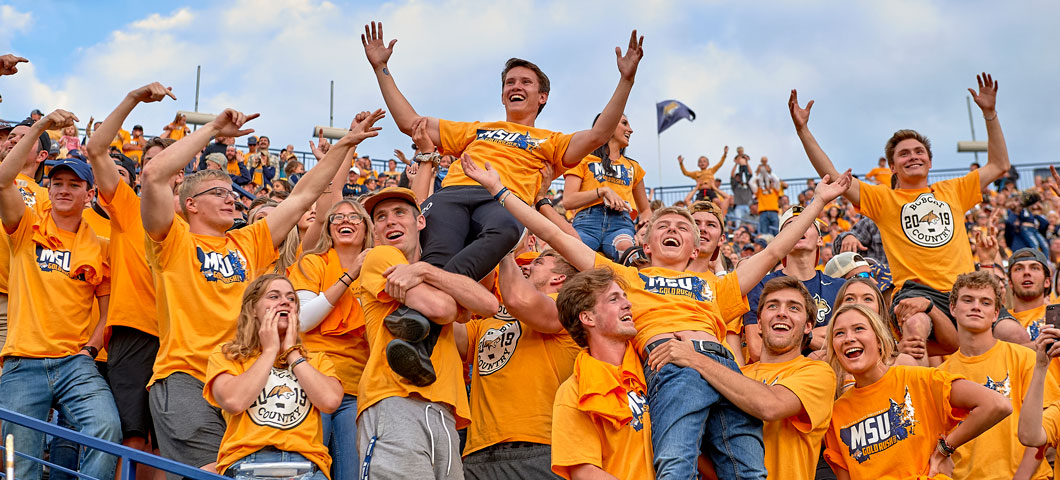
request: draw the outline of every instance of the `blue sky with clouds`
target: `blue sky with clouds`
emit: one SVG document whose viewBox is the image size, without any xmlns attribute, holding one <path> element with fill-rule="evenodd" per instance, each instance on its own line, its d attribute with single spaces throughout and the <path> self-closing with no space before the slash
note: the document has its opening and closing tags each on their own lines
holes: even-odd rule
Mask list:
<svg viewBox="0 0 1060 480">
<path fill-rule="evenodd" d="M 1060 3 L 1048 1 L 1010 2 L 931 2 L 904 0 L 881 2 L 798 1 L 764 2 L 694 1 L 457 1 L 337 2 L 272 0 L 220 2 L 72 2 L 15 0 L 0 6 L 0 53 L 14 52 L 32 60 L 17 76 L 0 78 L 0 118 L 20 119 L 32 109 L 68 108 L 84 120 L 104 117 L 127 91 L 155 79 L 173 87 L 179 100 L 140 106 L 125 126 L 140 123 L 153 135 L 180 109 L 193 110 L 196 64 L 203 67 L 200 111 L 215 113 L 226 107 L 263 114 L 250 125 L 280 144 L 306 149 L 312 125 L 328 124 L 329 80 L 335 80 L 335 125 L 346 124 L 356 111 L 384 106 L 358 38 L 366 21 L 384 20 L 388 38 L 399 38 L 390 66 L 400 87 L 421 114 L 460 120 L 501 120 L 499 72 L 508 56 L 533 59 L 549 74 L 554 89 L 537 126 L 564 131 L 585 129 L 610 97 L 618 78 L 613 48 L 626 42 L 633 27 L 645 36 L 645 55 L 626 111 L 635 130 L 628 153 L 646 166 L 648 186 L 659 184 L 654 102 L 672 97 L 688 104 L 699 116 L 694 123 L 682 122 L 661 134 L 662 184 L 686 183 L 676 168 L 676 156 L 718 158 L 724 145 L 743 145 L 754 159 L 767 155 L 783 177 L 805 176 L 808 165 L 785 108 L 789 89 L 798 87 L 801 100 L 816 99 L 810 126 L 835 163 L 863 172 L 873 166 L 891 132 L 904 127 L 920 130 L 934 142 L 935 167 L 965 167 L 973 157 L 956 153 L 955 142 L 970 139 L 966 98 L 978 72 L 989 71 L 1000 81 L 998 107 L 1013 163 L 1054 161 L 1060 138 L 1060 102 L 1055 91 L 1060 65 L 1054 51 L 1060 43 Z M 382 159 L 411 143 L 388 118 L 381 136 L 364 143 L 360 151 Z M 973 117 L 980 140 L 986 135 L 978 110 Z"/>
</svg>

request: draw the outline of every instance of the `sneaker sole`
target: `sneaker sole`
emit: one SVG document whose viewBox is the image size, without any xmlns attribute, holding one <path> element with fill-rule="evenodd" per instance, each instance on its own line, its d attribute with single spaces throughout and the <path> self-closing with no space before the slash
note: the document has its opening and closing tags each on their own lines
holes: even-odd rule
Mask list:
<svg viewBox="0 0 1060 480">
<path fill-rule="evenodd" d="M 429 324 L 422 319 L 413 317 L 396 317 L 396 312 L 384 318 L 384 326 L 395 338 L 404 340 L 415 343 L 421 341 L 426 338 L 430 330 Z"/>
<path fill-rule="evenodd" d="M 428 358 L 425 363 L 420 353 L 412 344 L 399 340 L 394 340 L 389 343 L 386 348 L 387 363 L 394 372 L 416 386 L 423 387 L 436 382 L 436 374 Z"/>
</svg>

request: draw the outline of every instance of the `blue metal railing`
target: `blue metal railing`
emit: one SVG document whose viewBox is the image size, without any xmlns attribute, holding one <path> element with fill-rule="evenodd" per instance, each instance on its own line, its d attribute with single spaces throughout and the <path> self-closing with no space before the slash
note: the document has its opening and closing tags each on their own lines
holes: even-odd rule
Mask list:
<svg viewBox="0 0 1060 480">
<path fill-rule="evenodd" d="M 135 480 L 136 466 L 141 464 L 194 480 L 228 480 L 227 478 L 216 474 L 144 452 L 93 437 L 46 422 L 19 414 L 0 407 L 0 421 L 12 423 L 56 437 L 62 438 L 86 447 L 118 457 L 123 479 Z M 53 471 L 59 471 L 85 479 L 93 478 L 64 468 L 16 450 L 15 455 L 24 461 L 30 461 L 48 466 Z M 0 451 L 5 448 L 0 444 Z M 97 480 L 111 480 L 109 479 L 93 479 Z"/>
</svg>

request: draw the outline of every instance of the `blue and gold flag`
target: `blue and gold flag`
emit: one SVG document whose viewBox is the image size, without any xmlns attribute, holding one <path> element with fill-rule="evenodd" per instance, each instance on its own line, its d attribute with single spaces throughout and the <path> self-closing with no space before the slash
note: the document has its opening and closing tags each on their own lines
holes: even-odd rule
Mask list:
<svg viewBox="0 0 1060 480">
<path fill-rule="evenodd" d="M 674 100 L 665 100 L 657 104 L 658 133 L 660 133 L 682 119 L 687 119 L 694 122 L 695 117 L 695 113 L 681 102 Z"/>
</svg>

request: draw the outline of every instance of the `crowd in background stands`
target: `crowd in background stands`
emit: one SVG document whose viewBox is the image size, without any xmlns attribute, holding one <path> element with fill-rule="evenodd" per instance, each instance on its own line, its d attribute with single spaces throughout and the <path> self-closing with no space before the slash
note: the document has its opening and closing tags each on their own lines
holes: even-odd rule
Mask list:
<svg viewBox="0 0 1060 480">
<path fill-rule="evenodd" d="M 876 168 L 858 177 L 836 169 L 808 129 L 809 111 L 791 91 L 789 107 L 797 135 L 820 178 L 794 189 L 739 146 L 727 172 L 728 145 L 716 163 L 700 155 L 696 171 L 680 170 L 696 182 L 686 198 L 670 205 L 649 198 L 640 164 L 624 155 L 633 130 L 623 112 L 643 50 L 635 30 L 624 54 L 617 48 L 619 86 L 590 128 L 569 135 L 533 127 L 548 99 L 549 79 L 533 62 L 512 58 L 501 72 L 506 121 L 462 123 L 418 115 L 398 89 L 386 63 L 394 50 L 374 21 L 361 39 L 388 108 L 356 114 L 343 138 L 310 142 L 315 164 L 307 169 L 290 146 L 273 155 L 269 138 L 245 127 L 256 117 L 229 108 L 193 133 L 180 114 L 155 137 L 121 126 L 134 107 L 176 96 L 159 82 L 132 90 L 102 123 L 90 119 L 80 139 L 74 113 L 60 110 L 0 124 L 0 216 L 5 232 L 2 270 L 5 329 L 0 405 L 105 439 L 234 477 L 271 461 L 305 461 L 304 479 L 393 478 L 690 478 L 908 478 L 1048 478 L 1051 470 L 1038 448 L 1060 445 L 1060 330 L 1046 322 L 1046 305 L 1060 297 L 1060 175 L 1053 169 L 1022 191 L 1017 190 L 995 107 L 997 84 L 984 72 L 971 92 L 988 125 L 989 161 L 960 177 L 929 184 L 930 141 L 911 129 L 893 133 Z M 115 471 L 115 459 L 92 451 L 62 459 L 64 446 L 20 425 L 4 424 L 19 448 L 104 479 Z M 381 172 L 355 150 L 387 115 L 415 144 L 409 158 L 399 149 Z M 25 59 L 5 54 L 0 75 L 11 75 Z M 19 479 L 40 479 L 41 467 L 20 462 Z"/>
</svg>

